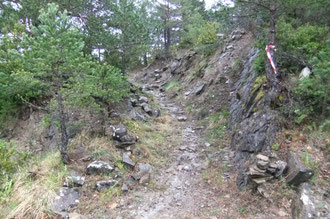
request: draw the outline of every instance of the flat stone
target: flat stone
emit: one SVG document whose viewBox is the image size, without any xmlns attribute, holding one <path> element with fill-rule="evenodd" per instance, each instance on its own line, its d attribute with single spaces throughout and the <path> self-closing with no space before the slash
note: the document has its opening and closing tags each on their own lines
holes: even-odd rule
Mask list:
<svg viewBox="0 0 330 219">
<path fill-rule="evenodd" d="M 124 152 L 122 157 L 122 161 L 125 165 L 126 164 L 132 167 L 136 166 L 135 165 L 135 161 L 134 163 L 133 161 L 130 157 L 131 153 L 129 152 Z"/>
<path fill-rule="evenodd" d="M 286 177 L 286 180 L 289 185 L 298 186 L 302 183 L 305 182 L 307 182 L 314 174 L 313 170 L 307 167 L 302 163 L 300 159 L 295 153 L 291 152 L 289 152 L 288 157 L 288 173 Z"/>
<path fill-rule="evenodd" d="M 60 188 L 58 196 L 56 197 L 54 202 L 53 205 L 53 209 L 55 213 L 62 214 L 62 213 L 67 211 L 71 208 L 77 206 L 77 205 L 79 202 L 80 196 L 79 192 L 75 189 L 67 188 Z"/>
<path fill-rule="evenodd" d="M 119 185 L 118 181 L 114 180 L 102 180 L 104 181 L 100 181 L 96 182 L 96 185 L 95 186 L 97 191 L 100 192 L 102 190 L 106 190 L 112 187 L 117 186 Z"/>
<path fill-rule="evenodd" d="M 107 174 L 113 171 L 114 170 L 114 166 L 112 163 L 111 165 L 108 163 L 101 161 L 95 161 L 91 163 L 87 166 L 87 174 L 91 175 L 102 174 Z"/>
<path fill-rule="evenodd" d="M 256 164 L 259 169 L 263 169 L 263 170 L 267 169 L 269 162 L 267 161 L 261 160 L 257 160 Z"/>
<path fill-rule="evenodd" d="M 262 160 L 268 162 L 269 162 L 269 157 L 266 156 L 261 154 L 259 154 L 255 157 L 259 160 Z"/>
<path fill-rule="evenodd" d="M 315 219 L 317 218 L 317 214 L 315 206 L 313 201 L 310 195 L 310 185 L 307 183 L 302 183 L 298 188 L 298 189 L 297 193 L 292 202 L 291 208 L 292 210 L 292 219 Z"/>
</svg>

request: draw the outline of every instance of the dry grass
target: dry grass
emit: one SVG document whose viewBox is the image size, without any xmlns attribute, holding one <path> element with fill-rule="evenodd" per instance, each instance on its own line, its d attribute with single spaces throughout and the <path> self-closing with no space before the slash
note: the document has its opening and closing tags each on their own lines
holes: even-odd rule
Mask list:
<svg viewBox="0 0 330 219">
<path fill-rule="evenodd" d="M 56 192 L 62 184 L 63 178 L 68 175 L 68 171 L 61 161 L 59 152 L 51 152 L 42 157 L 39 157 L 32 161 L 31 164 L 18 171 L 13 177 L 15 182 L 12 195 L 8 201 L 4 206 L 0 206 L 0 218 L 16 218 L 18 219 L 23 218 L 47 218 L 49 214 L 52 203 L 56 196 Z"/>
<path fill-rule="evenodd" d="M 145 160 L 151 164 L 155 166 L 160 166 L 167 162 L 166 161 L 168 156 L 169 147 L 170 148 L 180 143 L 180 139 L 172 138 L 176 129 L 176 124 L 173 120 L 173 118 L 168 115 L 164 115 L 150 122 L 146 122 L 127 120 L 126 119 L 124 123 L 129 131 L 134 135 L 139 136 L 139 141 L 136 145 L 136 148 L 141 151 Z"/>
</svg>

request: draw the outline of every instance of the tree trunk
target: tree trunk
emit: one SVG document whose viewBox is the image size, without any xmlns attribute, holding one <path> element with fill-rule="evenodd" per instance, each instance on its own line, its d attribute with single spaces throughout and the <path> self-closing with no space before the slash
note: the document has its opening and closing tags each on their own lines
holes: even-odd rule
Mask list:
<svg viewBox="0 0 330 219">
<path fill-rule="evenodd" d="M 122 74 L 125 75 L 126 75 L 126 49 L 124 45 L 123 49 L 122 60 Z"/>
<path fill-rule="evenodd" d="M 147 54 L 146 52 L 144 53 L 143 62 L 144 66 L 147 66 L 148 65 L 148 61 Z"/>
<path fill-rule="evenodd" d="M 279 70 L 275 73 L 269 60 L 267 58 L 265 69 L 268 83 L 268 87 L 269 89 L 267 101 L 269 105 L 273 105 L 274 106 L 278 102 L 278 98 L 282 91 L 282 87 L 280 83 L 281 81 L 281 76 Z M 276 37 L 276 7 L 277 6 L 273 5 L 269 8 L 270 16 L 270 27 L 268 39 L 268 45 L 275 45 Z M 269 51 L 271 55 L 276 67 L 275 54 L 275 50 L 272 48 L 270 48 Z"/>
<path fill-rule="evenodd" d="M 63 103 L 62 100 L 62 96 L 60 92 L 58 92 L 57 95 L 57 100 L 59 116 L 60 125 L 61 133 L 61 144 L 59 149 L 60 151 L 63 163 L 67 164 L 69 163 L 69 159 L 67 150 L 68 140 L 68 136 L 66 126 L 66 121 Z"/>
</svg>

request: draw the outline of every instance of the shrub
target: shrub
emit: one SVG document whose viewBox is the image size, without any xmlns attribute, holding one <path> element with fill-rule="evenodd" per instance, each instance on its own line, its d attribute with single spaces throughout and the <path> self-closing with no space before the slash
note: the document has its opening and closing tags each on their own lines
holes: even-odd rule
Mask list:
<svg viewBox="0 0 330 219">
<path fill-rule="evenodd" d="M 5 141 L 0 139 L 0 182 L 2 177 L 10 173 L 14 170 L 15 166 L 15 163 L 12 158 L 15 152 L 15 150 L 14 146 L 10 143 L 5 142 Z"/>
<path fill-rule="evenodd" d="M 330 98 L 329 94 L 330 86 L 329 81 L 330 83 L 330 40 L 328 40 L 326 45 L 324 49 L 320 52 L 318 57 L 313 60 L 315 67 L 313 70 L 313 75 L 298 82 L 298 86 L 293 89 L 295 97 L 299 104 L 299 107 L 296 111 L 299 117 L 299 123 L 308 116 L 317 114 L 325 117 L 328 115 Z"/>
</svg>

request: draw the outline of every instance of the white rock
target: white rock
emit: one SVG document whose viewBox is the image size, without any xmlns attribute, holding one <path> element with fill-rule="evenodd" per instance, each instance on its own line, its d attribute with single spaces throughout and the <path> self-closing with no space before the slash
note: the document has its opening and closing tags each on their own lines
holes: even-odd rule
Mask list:
<svg viewBox="0 0 330 219">
<path fill-rule="evenodd" d="M 311 70 L 307 67 L 305 67 L 301 72 L 299 76 L 299 79 L 302 80 L 309 77 L 311 73 Z"/>
</svg>

